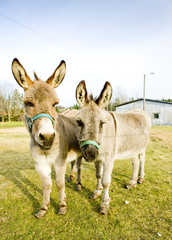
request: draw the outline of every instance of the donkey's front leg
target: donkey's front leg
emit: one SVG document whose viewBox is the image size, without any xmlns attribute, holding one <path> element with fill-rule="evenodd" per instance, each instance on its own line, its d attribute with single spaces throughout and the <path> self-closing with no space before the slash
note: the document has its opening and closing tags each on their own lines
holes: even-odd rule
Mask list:
<svg viewBox="0 0 172 240">
<path fill-rule="evenodd" d="M 101 161 L 96 161 L 95 163 L 96 171 L 96 175 L 97 181 L 96 190 L 95 190 L 93 195 L 90 197 L 93 199 L 97 199 L 100 195 L 101 197 L 101 195 L 103 188 L 101 181 L 102 182 L 103 169 L 103 165 Z"/>
<path fill-rule="evenodd" d="M 62 165 L 64 166 L 59 167 L 55 167 L 56 175 L 56 185 L 59 191 L 59 199 L 60 203 L 59 214 L 64 215 L 66 212 L 67 206 L 66 202 L 65 185 L 65 176 L 66 168 L 66 164 Z"/>
<path fill-rule="evenodd" d="M 37 163 L 36 165 L 36 169 L 40 176 L 42 181 L 43 193 L 43 202 L 41 207 L 39 211 L 35 215 L 36 218 L 41 218 L 45 215 L 48 210 L 48 206 L 50 202 L 50 195 L 52 183 L 51 178 L 51 166 L 43 160 L 42 164 L 40 167 Z"/>
<path fill-rule="evenodd" d="M 109 208 L 110 197 L 109 196 L 109 189 L 111 181 L 111 176 L 113 168 L 113 162 L 108 161 L 108 162 L 104 164 L 104 169 L 102 181 L 103 189 L 103 201 L 101 205 L 101 207 L 100 214 L 107 215 Z"/>
</svg>

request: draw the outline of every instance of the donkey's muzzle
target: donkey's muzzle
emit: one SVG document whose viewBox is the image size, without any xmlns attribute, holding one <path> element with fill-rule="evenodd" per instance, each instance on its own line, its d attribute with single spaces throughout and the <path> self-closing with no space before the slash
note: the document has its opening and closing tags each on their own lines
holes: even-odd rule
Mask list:
<svg viewBox="0 0 172 240">
<path fill-rule="evenodd" d="M 42 150 L 49 150 L 51 147 L 54 141 L 55 135 L 55 133 L 50 134 L 40 133 L 39 136 L 39 143 L 40 143 L 39 145 Z"/>
<path fill-rule="evenodd" d="M 82 149 L 83 155 L 86 161 L 88 162 L 92 162 L 97 158 L 98 154 L 98 150 L 96 146 L 89 144 L 82 147 Z"/>
</svg>

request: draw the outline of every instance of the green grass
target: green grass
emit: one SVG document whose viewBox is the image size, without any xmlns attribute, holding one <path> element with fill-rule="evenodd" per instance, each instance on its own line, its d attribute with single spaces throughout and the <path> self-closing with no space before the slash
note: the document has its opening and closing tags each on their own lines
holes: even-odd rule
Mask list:
<svg viewBox="0 0 172 240">
<path fill-rule="evenodd" d="M 25 126 L 24 122 L 16 122 L 10 121 L 12 122 L 0 122 L 0 129 L 6 128 L 21 127 Z"/>
<path fill-rule="evenodd" d="M 111 239 L 137 240 L 141 239 L 145 240 L 156 239 L 171 239 L 172 233 L 172 193 L 171 189 L 172 157 L 172 127 L 152 127 L 150 141 L 147 149 L 145 171 L 145 180 L 143 184 L 132 190 L 125 189 L 124 185 L 130 180 L 132 168 L 129 160 L 115 161 L 112 177 L 112 182 L 110 188 L 110 194 L 111 200 L 109 214 L 106 216 L 99 215 L 101 198 L 94 201 L 89 198 L 95 189 L 96 181 L 94 165 L 85 163 L 83 165 L 82 178 L 83 187 L 81 192 L 76 191 L 76 183 L 69 183 L 66 181 L 66 191 L 68 208 L 65 216 L 58 216 L 58 193 L 55 184 L 55 174 L 52 170 L 52 177 L 53 183 L 51 197 L 51 202 L 48 213 L 44 218 L 39 220 L 34 217 L 40 206 L 42 201 L 42 189 L 40 177 L 35 170 L 34 163 L 29 150 L 29 135 L 21 133 L 21 135 L 13 133 L 5 134 L 0 134 L 0 193 L 0 232 L 2 240 L 13 239 L 66 239 L 92 239 L 97 240 L 102 239 L 106 240 Z M 67 180 L 70 170 L 70 165 L 68 164 L 66 175 Z M 129 201 L 128 205 L 124 204 L 125 200 Z M 161 237 L 157 236 L 160 232 Z"/>
</svg>

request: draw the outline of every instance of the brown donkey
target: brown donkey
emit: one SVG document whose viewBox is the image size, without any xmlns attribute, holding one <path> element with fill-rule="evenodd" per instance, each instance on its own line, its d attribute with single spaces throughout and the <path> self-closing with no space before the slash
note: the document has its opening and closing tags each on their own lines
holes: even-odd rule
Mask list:
<svg viewBox="0 0 172 240">
<path fill-rule="evenodd" d="M 125 113 L 108 112 L 103 109 L 110 103 L 112 92 L 112 87 L 107 81 L 100 95 L 96 100 L 87 96 L 87 92 L 85 82 L 83 81 L 79 83 L 76 92 L 76 98 L 80 106 L 79 112 L 76 118 L 78 124 L 77 131 L 77 135 L 83 155 L 87 162 L 95 162 L 96 169 L 97 185 L 92 198 L 95 199 L 101 195 L 102 188 L 104 190 L 103 195 L 103 204 L 102 202 L 100 213 L 104 214 L 108 213 L 110 199 L 109 194 L 109 189 L 111 181 L 111 175 L 113 168 L 113 162 L 117 159 L 126 159 L 131 158 L 133 168 L 133 172 L 131 180 L 127 186 L 127 188 L 135 187 L 137 182 L 142 183 L 144 175 L 145 150 L 149 140 L 149 133 L 151 126 L 151 121 L 149 116 L 146 112 L 138 110 L 129 111 Z M 139 172 L 139 179 L 138 176 L 138 170 Z"/>
<path fill-rule="evenodd" d="M 50 200 L 51 184 L 52 186 L 51 177 L 51 168 L 53 165 L 56 173 L 56 184 L 59 190 L 60 207 L 59 212 L 61 214 L 65 214 L 66 212 L 65 180 L 66 162 L 70 162 L 74 159 L 78 158 L 78 166 L 80 166 L 81 158 L 82 154 L 79 146 L 75 132 L 76 126 L 76 122 L 74 117 L 69 117 L 70 114 L 58 114 L 55 109 L 55 105 L 59 103 L 59 100 L 54 90 L 54 88 L 58 87 L 64 78 L 66 70 L 66 65 L 63 60 L 46 82 L 39 79 L 35 73 L 35 80 L 33 81 L 30 79 L 25 70 L 18 60 L 14 59 L 12 63 L 12 71 L 15 78 L 18 83 L 25 91 L 23 100 L 25 108 L 25 117 L 26 127 L 30 134 L 31 140 L 30 147 L 32 155 L 35 161 L 35 167 L 41 177 L 43 189 L 43 202 L 39 212 L 34 215 L 38 218 L 43 217 L 47 211 Z M 80 176 L 78 176 L 78 185 L 80 185 Z"/>
</svg>

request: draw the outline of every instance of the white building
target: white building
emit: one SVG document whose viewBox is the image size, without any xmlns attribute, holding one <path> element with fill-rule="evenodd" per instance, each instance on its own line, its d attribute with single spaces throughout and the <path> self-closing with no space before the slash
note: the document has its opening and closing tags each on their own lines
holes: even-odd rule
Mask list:
<svg viewBox="0 0 172 240">
<path fill-rule="evenodd" d="M 151 117 L 152 121 L 152 125 L 172 125 L 172 102 L 167 102 L 154 100 L 146 99 L 145 104 L 145 110 Z M 139 99 L 132 101 L 121 104 L 116 107 L 116 111 L 119 112 L 124 112 L 133 109 L 143 109 L 143 99 Z"/>
</svg>

